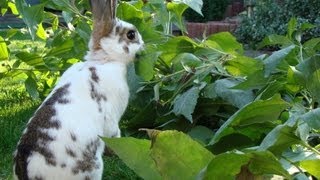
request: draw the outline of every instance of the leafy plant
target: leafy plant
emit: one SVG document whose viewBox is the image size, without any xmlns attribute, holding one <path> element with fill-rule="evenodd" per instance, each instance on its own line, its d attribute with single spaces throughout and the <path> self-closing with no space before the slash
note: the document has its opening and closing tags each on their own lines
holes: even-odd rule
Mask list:
<svg viewBox="0 0 320 180">
<path fill-rule="evenodd" d="M 268 36 L 259 46 L 278 45 L 283 48 L 268 55 L 263 55 L 256 58 L 250 58 L 243 55 L 243 48 L 230 33 L 221 33 L 210 36 L 202 42 L 197 42 L 185 37 L 174 37 L 156 49 L 158 60 L 148 68 L 145 65 L 143 69 L 138 67 L 148 58 L 142 58 L 137 65 L 139 75 L 147 81 L 140 83 L 129 109 L 124 118 L 127 134 L 137 135 L 142 133 L 136 131 L 138 127 L 156 128 L 164 131 L 148 130 L 151 135 L 151 141 L 135 139 L 129 141 L 144 141 L 146 145 L 138 147 L 134 145 L 131 149 L 141 148 L 138 152 L 144 151 L 144 159 L 133 160 L 131 156 L 122 157 L 123 150 L 128 143 L 126 138 L 120 139 L 105 139 L 106 143 L 126 162 L 131 168 L 136 169 L 136 163 L 148 162 L 156 164 L 147 166 L 153 169 L 143 169 L 147 171 L 157 171 L 162 178 L 176 178 L 186 174 L 182 179 L 203 179 L 222 178 L 231 179 L 245 177 L 265 177 L 271 174 L 282 176 L 288 179 L 297 178 L 306 178 L 310 175 L 319 178 L 315 165 L 319 162 L 319 144 L 312 144 L 310 139 L 316 137 L 319 141 L 318 110 L 319 97 L 317 91 L 320 82 L 318 78 L 320 43 L 319 38 L 313 38 L 306 42 L 302 42 L 303 31 L 314 26 L 307 24 L 298 25 L 298 20 L 293 18 L 288 22 L 287 36 L 275 35 Z M 197 168 L 190 166 L 193 156 L 206 156 L 207 161 Z M 184 135 L 187 140 L 181 140 L 182 133 L 168 130 L 175 129 L 189 134 L 193 141 Z M 200 148 L 190 154 L 183 147 L 188 145 Z M 208 158 L 205 152 L 197 154 L 202 149 L 208 149 L 211 153 Z M 160 138 L 162 134 L 171 134 L 169 138 Z M 191 173 L 193 169 L 197 169 L 197 173 L 187 174 L 185 172 Z M 157 143 L 167 145 L 158 147 Z M 181 157 L 176 154 L 187 153 Z M 221 170 L 221 163 L 226 164 Z M 176 149 L 174 153 L 168 148 Z M 190 145 L 197 141 L 198 145 Z M 175 140 L 179 139 L 183 145 Z M 145 179 L 151 178 L 141 175 Z M 149 52 L 145 55 L 150 56 Z"/>
<path fill-rule="evenodd" d="M 252 16 L 250 18 L 245 14 L 241 16 L 242 20 L 240 26 L 236 30 L 236 35 L 239 41 L 249 44 L 253 47 L 265 37 L 271 34 L 276 34 L 285 35 L 288 24 L 291 17 L 297 18 L 299 26 L 304 23 L 308 23 L 315 24 L 316 27 L 307 31 L 304 31 L 303 42 L 314 37 L 318 37 L 320 34 L 320 29 L 319 25 L 320 19 L 320 6 L 318 2 L 313 0 L 302 0 L 304 1 L 296 0 L 286 0 L 282 1 L 268 0 L 264 0 L 262 1 L 256 1 L 255 5 L 255 9 Z"/>
</svg>

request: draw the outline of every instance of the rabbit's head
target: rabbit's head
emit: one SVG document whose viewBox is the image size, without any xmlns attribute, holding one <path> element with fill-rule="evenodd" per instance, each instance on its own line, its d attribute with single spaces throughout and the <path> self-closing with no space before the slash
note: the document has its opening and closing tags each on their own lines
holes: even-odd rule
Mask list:
<svg viewBox="0 0 320 180">
<path fill-rule="evenodd" d="M 93 20 L 93 29 L 90 42 L 89 43 L 89 51 L 86 57 L 87 60 L 106 61 L 118 61 L 126 63 L 133 60 L 137 52 L 143 48 L 144 43 L 140 34 L 134 25 L 120 20 L 116 18 L 116 10 L 117 0 L 89 0 L 92 8 Z"/>
</svg>

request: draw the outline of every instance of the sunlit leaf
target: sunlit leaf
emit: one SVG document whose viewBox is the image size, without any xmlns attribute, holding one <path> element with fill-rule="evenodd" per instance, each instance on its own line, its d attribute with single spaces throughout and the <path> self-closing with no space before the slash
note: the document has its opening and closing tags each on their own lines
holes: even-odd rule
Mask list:
<svg viewBox="0 0 320 180">
<path fill-rule="evenodd" d="M 200 171 L 202 169 L 206 167 L 213 157 L 211 153 L 197 142 L 193 140 L 187 135 L 181 132 L 175 131 L 166 131 L 159 133 L 156 137 L 151 150 L 151 155 L 154 160 L 159 171 L 163 179 L 181 179 L 190 180 L 195 178 Z"/>
<path fill-rule="evenodd" d="M 203 5 L 203 1 L 201 0 L 174 0 L 174 2 L 181 2 L 186 4 L 187 5 L 199 14 L 202 15 L 203 15 L 201 11 Z"/>
<path fill-rule="evenodd" d="M 151 142 L 148 140 L 141 139 L 137 139 L 130 137 L 126 137 L 122 138 L 103 138 L 103 139 L 110 148 L 133 170 L 141 177 L 147 180 L 153 180 L 161 179 L 161 177 L 159 173 L 156 168 L 156 164 L 150 156 L 150 152 Z"/>
<path fill-rule="evenodd" d="M 307 160 L 300 162 L 300 166 L 318 179 L 320 178 L 320 173 L 319 169 L 320 165 L 320 159 L 316 159 L 318 160 Z"/>
<path fill-rule="evenodd" d="M 215 42 L 218 44 L 222 51 L 230 53 L 242 53 L 243 51 L 242 43 L 241 45 L 239 42 L 238 43 L 235 37 L 228 32 L 219 32 L 221 33 L 217 33 L 208 37 L 205 43 L 206 44 L 210 44 L 211 41 Z"/>
<path fill-rule="evenodd" d="M 259 149 L 262 150 L 268 150 L 274 153 L 279 155 L 280 154 L 286 149 L 291 146 L 291 145 L 300 143 L 300 139 L 295 135 L 295 128 L 284 124 L 283 125 L 279 125 L 270 132 L 264 139 L 260 145 Z"/>
<path fill-rule="evenodd" d="M 0 36 L 0 61 L 3 60 L 7 60 L 9 57 L 7 46 L 3 38 Z"/>
<path fill-rule="evenodd" d="M 287 107 L 287 103 L 280 98 L 280 96 L 276 95 L 272 98 L 267 100 L 261 100 L 255 101 L 247 105 L 242 108 L 227 120 L 219 129 L 209 144 L 213 144 L 217 142 L 223 137 L 232 133 L 234 133 L 237 126 L 244 126 L 252 124 L 260 123 L 277 120 L 281 112 Z"/>
<path fill-rule="evenodd" d="M 275 69 L 280 62 L 285 59 L 285 58 L 295 47 L 295 45 L 292 45 L 285 48 L 275 52 L 270 56 L 263 61 L 265 66 L 265 75 L 266 77 L 270 75 Z"/>
</svg>

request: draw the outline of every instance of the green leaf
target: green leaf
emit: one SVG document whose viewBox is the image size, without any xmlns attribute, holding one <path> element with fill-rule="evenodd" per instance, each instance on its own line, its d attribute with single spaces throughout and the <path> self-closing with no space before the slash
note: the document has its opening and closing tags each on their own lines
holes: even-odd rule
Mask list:
<svg viewBox="0 0 320 180">
<path fill-rule="evenodd" d="M 287 55 L 295 48 L 295 45 L 292 45 L 285 48 L 275 52 L 270 56 L 264 60 L 265 70 L 265 76 L 268 77 L 275 69 L 280 62 L 284 60 Z"/>
<path fill-rule="evenodd" d="M 303 114 L 300 118 L 304 121 L 312 128 L 316 129 L 320 129 L 320 108 L 319 108 L 311 110 L 307 113 Z"/>
<path fill-rule="evenodd" d="M 48 54 L 46 55 L 47 57 L 52 56 L 58 56 L 64 58 L 65 58 L 66 53 L 70 52 L 74 46 L 74 41 L 71 39 L 70 39 L 60 42 L 59 46 L 57 45 L 51 48 Z"/>
<path fill-rule="evenodd" d="M 0 61 L 3 60 L 8 60 L 9 56 L 7 46 L 3 38 L 0 36 Z"/>
<path fill-rule="evenodd" d="M 143 78 L 143 80 L 147 81 L 151 80 L 154 76 L 155 72 L 154 68 L 156 61 L 160 55 L 162 53 L 158 52 L 152 51 L 147 51 L 142 55 L 141 55 L 137 61 L 135 63 L 135 68 L 136 72 L 139 76 Z"/>
<path fill-rule="evenodd" d="M 262 175 L 265 174 L 274 174 L 283 176 L 287 178 L 287 179 L 291 179 L 291 177 L 287 171 L 283 168 L 279 161 L 271 152 L 267 151 L 260 151 L 256 152 L 250 152 L 251 158 L 249 166 L 249 170 L 254 174 Z"/>
<path fill-rule="evenodd" d="M 201 11 L 203 4 L 203 0 L 175 0 L 175 2 L 181 2 L 187 5 L 192 9 L 198 13 L 199 14 L 203 16 L 203 15 Z"/>
<path fill-rule="evenodd" d="M 21 52 L 15 55 L 15 56 L 22 61 L 31 66 L 40 65 L 44 65 L 44 63 L 43 58 L 39 55 L 35 53 Z"/>
<path fill-rule="evenodd" d="M 201 126 L 196 126 L 191 129 L 188 133 L 189 136 L 198 141 L 204 144 L 207 144 L 212 137 L 213 135 L 213 131 L 208 128 L 204 126 L 203 126 L 199 125 Z"/>
<path fill-rule="evenodd" d="M 209 36 L 208 39 L 204 43 L 210 46 L 211 42 L 212 41 L 218 44 L 220 49 L 225 52 L 232 53 L 232 54 L 239 53 L 243 53 L 243 49 L 242 44 L 238 43 L 235 37 L 228 32 L 222 32 Z M 215 48 L 214 45 L 213 48 Z"/>
<path fill-rule="evenodd" d="M 158 169 L 163 179 L 177 179 L 192 180 L 196 177 L 200 170 L 206 167 L 211 160 L 212 160 L 213 156 L 209 151 L 193 140 L 187 135 L 181 132 L 175 131 L 165 131 L 159 133 L 155 138 L 152 146 L 151 153 L 152 158 L 155 160 Z"/>
<path fill-rule="evenodd" d="M 255 75 L 253 74 L 263 69 L 263 63 L 260 61 L 249 57 L 243 56 L 238 56 L 233 59 L 227 61 L 225 65 L 225 67 L 229 73 L 235 76 L 242 76 Z"/>
<path fill-rule="evenodd" d="M 193 120 L 192 117 L 192 113 L 193 113 L 199 97 L 199 93 L 200 91 L 198 87 L 192 87 L 192 88 L 188 90 L 182 94 L 176 97 L 174 101 L 174 105 L 173 112 L 177 115 L 182 115 L 188 119 L 192 124 Z"/>
<path fill-rule="evenodd" d="M 254 95 L 252 91 L 248 90 L 246 91 L 244 90 L 234 89 L 231 88 L 235 86 L 240 83 L 239 82 L 235 80 L 229 79 L 221 79 L 214 82 L 214 89 L 211 90 L 215 91 L 214 95 L 215 94 L 220 97 L 224 100 L 230 103 L 234 106 L 240 108 L 254 100 Z"/>
<path fill-rule="evenodd" d="M 193 53 L 195 49 L 196 46 L 198 46 L 193 40 L 188 37 L 182 36 L 177 36 L 179 37 L 175 37 L 168 40 L 169 41 L 165 43 L 161 45 L 160 44 L 159 50 L 163 52 L 161 56 L 162 59 L 168 64 L 170 64 L 174 57 L 181 53 Z"/>
<path fill-rule="evenodd" d="M 183 69 L 188 72 L 193 72 L 194 69 L 199 66 L 203 64 L 201 60 L 198 57 L 191 53 L 180 53 L 182 54 L 178 54 L 172 61 L 173 64 L 172 65 L 175 71 L 179 71 Z"/>
<path fill-rule="evenodd" d="M 265 151 L 263 150 L 268 150 L 272 152 L 277 155 L 283 154 L 282 153 L 282 152 L 292 145 L 295 144 L 297 144 L 301 142 L 299 138 L 295 135 L 295 132 L 296 128 L 294 127 L 289 126 L 285 124 L 281 124 L 283 125 L 279 125 L 270 132 L 264 139 L 261 143 L 259 149 L 260 150 Z"/>
<path fill-rule="evenodd" d="M 12 13 L 12 14 L 17 15 L 20 13 L 18 11 L 15 4 L 11 2 L 8 2 L 8 6 L 10 9 Z"/>
<path fill-rule="evenodd" d="M 286 47 L 291 45 L 294 43 L 291 40 L 286 37 L 281 35 L 273 34 L 274 35 L 270 35 L 264 38 L 262 42 L 257 45 L 259 47 L 257 47 L 258 49 L 262 48 L 266 46 L 275 45 L 281 45 L 282 47 Z"/>
<path fill-rule="evenodd" d="M 269 78 L 266 78 L 264 75 L 264 74 L 263 70 L 259 70 L 247 76 L 245 81 L 240 83 L 232 88 L 235 89 L 241 89 L 245 90 L 254 89 L 259 89 L 266 85 L 267 85 Z"/>
<path fill-rule="evenodd" d="M 313 76 L 314 72 L 315 72 L 320 69 L 320 55 L 315 55 L 317 56 L 312 56 L 312 57 L 305 60 L 297 65 L 296 68 L 298 71 L 302 72 L 306 80 Z"/>
<path fill-rule="evenodd" d="M 289 22 L 288 23 L 287 35 L 289 37 L 287 38 L 294 39 L 293 35 L 294 33 L 297 29 L 297 19 L 295 18 L 291 18 Z"/>
<path fill-rule="evenodd" d="M 214 157 L 213 159 L 208 166 L 204 177 L 205 180 L 219 179 L 224 180 L 234 180 L 237 174 L 239 174 L 241 170 L 241 167 L 249 163 L 250 158 L 251 157 L 246 155 L 241 152 L 228 152 L 226 153 L 220 154 Z"/>
<path fill-rule="evenodd" d="M 73 4 L 72 2 L 71 4 L 69 0 L 52 0 L 53 3 L 59 7 L 59 9 L 63 9 L 61 10 L 75 13 L 80 14 L 78 10 Z"/>
<path fill-rule="evenodd" d="M 317 102 L 320 102 L 320 96 L 319 92 L 320 86 L 320 69 L 316 70 L 311 76 L 311 77 L 308 78 L 306 84 L 307 82 L 306 86 L 308 90 L 309 90 L 311 94 Z"/>
<path fill-rule="evenodd" d="M 300 164 L 301 167 L 314 176 L 318 179 L 320 179 L 320 173 L 319 169 L 320 165 L 320 160 L 318 159 L 314 160 L 309 160 L 301 161 Z"/>
<path fill-rule="evenodd" d="M 223 137 L 230 134 L 235 132 L 238 126 L 239 127 L 246 126 L 248 125 L 273 121 L 277 120 L 281 112 L 287 107 L 287 103 L 281 99 L 280 95 L 276 95 L 272 98 L 267 100 L 261 100 L 255 101 L 245 106 L 229 118 L 219 129 L 209 144 L 213 144 L 217 142 Z"/>
<path fill-rule="evenodd" d="M 117 9 L 117 17 L 118 17 L 123 20 L 128 21 L 133 19 L 137 19 L 142 20 L 144 16 L 143 17 L 143 12 L 127 2 L 121 1 L 118 6 Z"/>
<path fill-rule="evenodd" d="M 38 26 L 36 33 L 37 36 L 42 39 L 45 40 L 47 37 L 46 33 L 42 25 L 42 23 L 39 23 Z"/>
<path fill-rule="evenodd" d="M 303 46 L 304 49 L 309 56 L 312 56 L 316 54 L 318 50 L 319 52 L 320 48 L 320 38 L 313 38 L 309 40 L 304 43 Z"/>
<path fill-rule="evenodd" d="M 33 77 L 34 75 L 29 74 L 28 77 L 25 82 L 25 87 L 30 96 L 34 99 L 38 99 L 39 97 L 39 93 L 37 89 L 38 86 L 36 81 Z"/>
<path fill-rule="evenodd" d="M 172 12 L 171 17 L 171 22 L 175 24 L 178 28 L 184 32 L 188 31 L 186 30 L 182 15 L 184 12 L 188 7 L 187 5 L 181 3 L 169 2 L 168 1 L 167 6 L 168 11 Z"/>
<path fill-rule="evenodd" d="M 160 179 L 162 178 L 156 168 L 156 164 L 150 156 L 150 151 L 151 143 L 149 140 L 137 139 L 130 137 L 124 137 L 122 138 L 103 138 L 103 139 L 106 143 L 106 145 L 110 147 L 124 162 L 128 166 L 133 170 L 141 177 L 147 180 Z"/>
<path fill-rule="evenodd" d="M 280 92 L 284 86 L 285 83 L 277 81 L 276 79 L 275 81 L 271 82 L 269 82 L 266 88 L 260 93 L 256 99 L 261 99 L 263 100 L 268 99 L 272 97 L 276 94 Z"/>
<path fill-rule="evenodd" d="M 24 21 L 28 27 L 28 30 L 33 40 L 34 39 L 35 39 L 38 27 L 38 23 L 39 24 L 42 22 L 44 13 L 44 4 L 41 4 L 30 6 L 27 5 L 24 0 L 17 0 L 16 2 L 16 6 L 18 10 Z"/>
<path fill-rule="evenodd" d="M 281 165 L 277 158 L 271 153 L 267 151 L 253 152 L 244 153 L 239 151 L 229 152 L 217 155 L 210 163 L 207 168 L 207 171 L 205 175 L 205 179 L 235 179 L 240 172 L 242 168 L 248 168 L 252 175 L 260 176 L 258 175 L 265 175 L 272 174 L 281 175 L 285 177 L 290 179 L 290 175 Z"/>
</svg>

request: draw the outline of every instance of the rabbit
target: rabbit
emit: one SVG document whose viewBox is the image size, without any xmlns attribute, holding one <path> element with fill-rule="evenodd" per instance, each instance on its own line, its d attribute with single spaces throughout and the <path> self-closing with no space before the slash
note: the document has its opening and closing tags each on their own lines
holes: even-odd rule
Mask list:
<svg viewBox="0 0 320 180">
<path fill-rule="evenodd" d="M 137 52 L 143 49 L 144 43 L 140 34 L 136 28 L 131 24 L 120 20 L 115 17 L 116 11 L 117 0 L 90 0 L 92 10 L 93 20 L 93 28 L 89 45 L 89 49 L 84 58 L 86 61 L 75 64 L 65 71 L 57 84 L 52 91 L 36 111 L 29 121 L 18 143 L 14 156 L 13 175 L 15 179 L 26 180 L 30 179 L 39 180 L 49 180 L 53 179 L 64 180 L 98 180 L 102 178 L 103 166 L 102 156 L 105 144 L 99 137 L 120 137 L 119 121 L 127 106 L 129 95 L 129 90 L 126 78 L 127 68 L 127 64 L 133 60 Z"/>
</svg>

